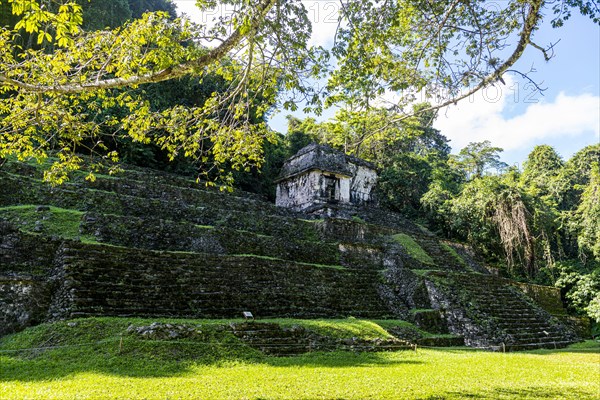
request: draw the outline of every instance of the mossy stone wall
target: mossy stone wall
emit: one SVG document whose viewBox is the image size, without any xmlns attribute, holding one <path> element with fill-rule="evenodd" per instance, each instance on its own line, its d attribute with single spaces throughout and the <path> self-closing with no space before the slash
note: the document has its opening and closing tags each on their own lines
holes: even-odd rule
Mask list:
<svg viewBox="0 0 600 400">
<path fill-rule="evenodd" d="M 65 317 L 96 315 L 135 315 L 215 318 L 222 317 L 239 317 L 243 311 L 250 311 L 259 317 L 297 317 L 301 318 L 358 316 L 363 317 L 384 317 L 390 314 L 377 293 L 378 276 L 377 272 L 321 266 L 252 256 L 234 256 L 206 254 L 149 251 L 73 242 L 68 245 L 62 254 L 61 265 L 65 272 L 63 293 L 70 293 L 60 308 L 70 312 Z"/>
<path fill-rule="evenodd" d="M 7 223 L 0 221 L 0 336 L 42 322 L 47 319 L 47 313 L 51 300 L 51 284 L 49 278 L 56 252 L 59 246 L 57 242 L 40 235 L 27 235 L 23 234 Z"/>
</svg>

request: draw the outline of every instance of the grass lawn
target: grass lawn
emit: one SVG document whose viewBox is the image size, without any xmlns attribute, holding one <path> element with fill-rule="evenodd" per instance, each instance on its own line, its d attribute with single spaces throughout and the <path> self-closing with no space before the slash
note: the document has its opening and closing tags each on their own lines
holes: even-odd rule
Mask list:
<svg viewBox="0 0 600 400">
<path fill-rule="evenodd" d="M 452 399 L 465 398 L 508 399 L 521 398 L 540 399 L 600 399 L 600 344 L 590 341 L 561 350 L 544 350 L 502 354 L 458 348 L 409 350 L 392 353 L 354 353 L 348 352 L 312 353 L 295 357 L 266 357 L 255 351 L 222 338 L 217 341 L 158 343 L 126 338 L 119 353 L 119 341 L 109 340 L 91 345 L 76 346 L 76 339 L 83 331 L 70 338 L 71 347 L 33 352 L 10 353 L 9 349 L 37 343 L 42 334 L 51 344 L 52 333 L 48 327 L 32 329 L 0 341 L 0 398 L 5 399 L 321 399 Z M 106 327 L 90 334 L 99 335 L 113 328 L 105 319 L 92 321 Z M 79 337 L 86 342 L 93 337 Z"/>
</svg>

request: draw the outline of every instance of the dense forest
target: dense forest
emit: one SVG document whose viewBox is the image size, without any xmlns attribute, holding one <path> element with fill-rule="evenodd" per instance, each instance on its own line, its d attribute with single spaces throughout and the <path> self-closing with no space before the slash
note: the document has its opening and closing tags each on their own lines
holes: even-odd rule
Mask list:
<svg viewBox="0 0 600 400">
<path fill-rule="evenodd" d="M 72 170 L 81 167 L 83 154 L 188 175 L 255 192 L 273 201 L 274 181 L 284 160 L 311 142 L 325 144 L 373 162 L 380 169 L 379 200 L 381 206 L 410 217 L 443 237 L 467 243 L 493 267 L 511 278 L 561 287 L 572 311 L 600 320 L 600 145 L 587 146 L 565 161 L 551 146 L 535 146 L 520 170 L 502 163 L 501 150 L 487 141 L 472 143 L 454 155 L 443 133 L 433 128 L 437 111 L 432 105 L 407 103 L 396 108 L 373 107 L 373 96 L 384 90 L 372 82 L 386 81 L 387 86 L 401 90 L 410 85 L 424 90 L 426 80 L 456 85 L 447 75 L 416 74 L 410 83 L 406 77 L 412 65 L 380 49 L 400 30 L 412 28 L 385 21 L 376 35 L 358 40 L 352 31 L 340 29 L 340 43 L 332 50 L 341 67 L 332 73 L 325 103 L 301 79 L 322 77 L 325 71 L 320 62 L 327 57 L 319 50 L 302 48 L 311 32 L 293 17 L 302 11 L 291 1 L 282 12 L 288 25 L 269 23 L 262 34 L 255 19 L 238 20 L 238 36 L 253 33 L 244 50 L 246 59 L 263 58 L 260 62 L 242 62 L 234 57 L 211 53 L 198 45 L 185 24 L 175 23 L 175 6 L 168 0 L 79 0 L 75 2 L 47 2 L 50 10 L 46 21 L 25 9 L 15 11 L 15 2 L 0 2 L 0 26 L 10 26 L 1 33 L 0 113 L 1 123 L 0 157 L 39 158 L 52 154 L 60 161 L 45 173 L 50 182 L 61 184 Z M 497 14 L 483 8 L 464 11 L 454 21 L 466 27 L 471 16 L 478 15 L 472 26 L 484 20 L 498 26 L 499 37 L 486 37 L 488 45 L 504 49 L 498 38 L 517 32 L 526 44 L 541 18 L 541 2 L 532 1 L 523 27 L 516 23 L 525 14 L 518 0 Z M 334 119 L 325 122 L 289 117 L 287 132 L 271 132 L 266 123 L 274 108 L 296 108 L 296 99 L 281 101 L 277 95 L 285 90 L 299 93 L 299 99 L 308 102 L 307 111 L 318 110 L 329 102 L 340 107 Z M 518 48 L 505 64 L 491 57 L 477 73 L 465 70 L 459 81 L 476 88 L 498 79 L 523 51 Z M 473 61 L 477 56 L 473 36 L 463 39 L 459 36 L 444 38 L 446 46 L 403 56 L 415 58 L 417 67 L 426 56 L 435 64 L 457 39 Z M 404 10 L 418 23 L 421 14 L 445 15 L 449 25 L 459 2 L 439 2 L 438 9 Z M 597 22 L 598 14 L 585 2 L 571 1 L 552 23 L 560 27 L 568 17 L 570 7 L 577 7 Z M 375 7 L 364 10 L 355 2 L 347 17 L 359 25 L 363 32 L 371 32 L 364 16 L 377 11 Z M 239 16 L 250 10 L 263 17 L 274 2 L 240 5 Z M 131 64 L 110 64 L 111 60 L 98 57 L 112 42 L 114 58 L 144 60 Z M 289 44 L 284 57 L 264 59 L 266 50 Z M 185 64 L 193 59 L 217 59 L 222 60 L 214 67 Z M 82 90 L 86 82 L 108 82 L 95 92 Z M 68 36 L 79 32 L 79 27 L 90 35 L 87 42 Z M 166 62 L 167 55 L 176 61 L 186 74 Z M 406 48 L 412 44 L 406 37 L 395 45 Z M 81 66 L 74 65 L 76 56 L 88 60 Z M 481 82 L 469 80 L 471 76 L 484 76 Z M 130 79 L 132 86 L 113 79 Z M 100 166 L 93 164 L 90 179 Z M 377 54 L 377 66 L 369 55 Z M 212 34 L 224 33 L 216 27 Z M 425 30 L 414 35 L 432 34 Z"/>
</svg>

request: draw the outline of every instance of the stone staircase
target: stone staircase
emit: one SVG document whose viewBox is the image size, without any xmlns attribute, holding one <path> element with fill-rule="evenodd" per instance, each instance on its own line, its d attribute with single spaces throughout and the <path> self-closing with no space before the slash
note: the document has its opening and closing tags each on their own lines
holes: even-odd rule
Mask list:
<svg viewBox="0 0 600 400">
<path fill-rule="evenodd" d="M 247 345 L 269 355 L 284 356 L 288 356 L 302 354 L 319 349 L 319 339 L 318 335 L 308 332 L 300 326 L 285 328 L 275 323 L 261 323 L 247 322 L 245 323 L 231 323 L 230 327 L 234 335 Z"/>
<path fill-rule="evenodd" d="M 455 271 L 468 271 L 470 270 L 466 263 L 455 253 L 447 246 L 446 246 L 436 237 L 432 235 L 419 232 L 412 232 L 411 236 L 435 262 L 436 266 L 435 269 Z"/>
<path fill-rule="evenodd" d="M 451 332 L 463 334 L 468 345 L 509 350 L 525 350 L 539 348 L 552 348 L 563 347 L 577 340 L 575 336 L 555 318 L 535 304 L 532 299 L 515 287 L 507 280 L 490 275 L 470 273 L 452 273 L 432 272 L 426 277 L 431 280 L 430 291 L 434 307 L 443 310 Z"/>
<path fill-rule="evenodd" d="M 249 346 L 257 349 L 266 354 L 278 356 L 285 356 L 296 355 L 316 351 L 329 351 L 340 350 L 360 352 L 385 351 L 394 351 L 412 349 L 412 345 L 406 341 L 392 337 L 388 338 L 364 339 L 354 337 L 350 338 L 336 338 L 319 334 L 297 325 L 289 327 L 283 327 L 277 323 L 253 322 L 245 322 L 243 323 L 231 323 L 230 327 L 234 335 Z"/>
</svg>

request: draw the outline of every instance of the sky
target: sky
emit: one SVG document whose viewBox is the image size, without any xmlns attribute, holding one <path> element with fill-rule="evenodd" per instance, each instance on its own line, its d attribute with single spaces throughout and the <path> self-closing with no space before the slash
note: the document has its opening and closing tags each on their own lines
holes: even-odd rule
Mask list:
<svg viewBox="0 0 600 400">
<path fill-rule="evenodd" d="M 513 74 L 504 74 L 505 85 L 491 87 L 450 107 L 441 110 L 434 126 L 449 139 L 454 154 L 471 142 L 489 141 L 495 146 L 503 148 L 502 160 L 510 165 L 521 165 L 535 145 L 550 144 L 566 160 L 583 147 L 600 142 L 600 27 L 574 10 L 572 18 L 561 28 L 553 30 L 547 20 L 534 37 L 536 43 L 543 46 L 558 42 L 555 46 L 555 56 L 547 63 L 539 50 L 529 47 L 514 68 L 527 73 L 532 67 L 536 72 L 529 76 L 546 89 L 542 94 L 535 92 L 529 82 Z M 337 24 L 339 0 L 304 0 L 304 4 L 313 23 L 312 43 L 326 47 L 331 46 Z M 195 0 L 174 0 L 179 12 L 187 14 L 193 21 L 202 22 L 214 16 L 200 13 L 195 7 Z M 274 130 L 285 133 L 287 124 L 286 115 L 291 114 L 299 118 L 308 116 L 299 111 L 292 113 L 284 111 L 270 117 L 269 124 Z M 335 109 L 328 109 L 316 120 L 326 120 L 335 114 Z M 226 8 L 214 12 L 227 12 Z"/>
</svg>

